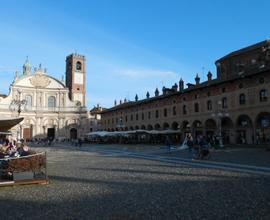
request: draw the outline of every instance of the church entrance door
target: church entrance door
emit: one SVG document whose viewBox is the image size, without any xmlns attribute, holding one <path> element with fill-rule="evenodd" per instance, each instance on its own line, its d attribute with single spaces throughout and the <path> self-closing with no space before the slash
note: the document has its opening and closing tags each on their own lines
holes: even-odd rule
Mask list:
<svg viewBox="0 0 270 220">
<path fill-rule="evenodd" d="M 73 128 L 70 130 L 70 139 L 77 139 L 77 129 Z"/>
<path fill-rule="evenodd" d="M 47 131 L 47 138 L 53 140 L 55 137 L 55 128 L 48 128 Z"/>
<path fill-rule="evenodd" d="M 31 139 L 31 132 L 30 128 L 23 128 L 23 138 L 24 140 L 28 140 Z"/>
</svg>

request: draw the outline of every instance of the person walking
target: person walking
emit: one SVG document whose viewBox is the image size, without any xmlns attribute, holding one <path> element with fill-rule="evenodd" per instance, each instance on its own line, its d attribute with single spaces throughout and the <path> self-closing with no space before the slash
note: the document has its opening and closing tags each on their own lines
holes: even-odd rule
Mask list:
<svg viewBox="0 0 270 220">
<path fill-rule="evenodd" d="M 167 151 L 170 152 L 171 150 L 171 144 L 170 140 L 168 136 L 166 136 L 165 145 L 166 143 Z"/>
<path fill-rule="evenodd" d="M 189 154 L 189 158 L 192 159 L 193 159 L 194 153 L 194 148 L 193 150 L 194 146 L 193 139 L 191 134 L 190 134 L 188 135 L 187 136 L 187 143 Z"/>
<path fill-rule="evenodd" d="M 79 149 L 82 145 L 82 141 L 80 137 L 78 140 L 78 143 Z"/>
</svg>

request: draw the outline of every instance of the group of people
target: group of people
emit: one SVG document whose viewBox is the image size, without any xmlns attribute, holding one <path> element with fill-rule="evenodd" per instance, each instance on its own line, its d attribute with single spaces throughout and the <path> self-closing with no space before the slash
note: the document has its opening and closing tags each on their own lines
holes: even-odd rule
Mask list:
<svg viewBox="0 0 270 220">
<path fill-rule="evenodd" d="M 27 156 L 31 154 L 31 152 L 28 146 L 24 145 L 24 143 L 20 142 L 16 142 L 15 140 L 3 139 L 1 139 L 0 142 L 0 159 L 6 158 L 15 157 Z"/>
<path fill-rule="evenodd" d="M 206 137 L 202 135 L 197 136 L 194 140 L 191 134 L 187 134 L 183 143 L 183 144 L 181 145 L 185 147 L 183 148 L 180 147 L 180 149 L 184 149 L 188 148 L 189 152 L 189 155 L 190 159 L 203 159 L 207 157 L 208 158 L 210 157 L 210 153 L 209 149 L 211 146 L 211 139 Z M 172 148 L 171 143 L 169 136 L 166 136 L 165 143 L 166 147 L 168 152 L 170 152 Z"/>
<path fill-rule="evenodd" d="M 210 152 L 209 149 L 211 146 L 210 140 L 208 140 L 205 136 L 201 135 L 197 136 L 195 140 L 193 138 L 191 134 L 188 134 L 185 141 L 187 146 L 188 146 L 189 154 L 190 159 L 203 159 L 210 156 Z"/>
</svg>

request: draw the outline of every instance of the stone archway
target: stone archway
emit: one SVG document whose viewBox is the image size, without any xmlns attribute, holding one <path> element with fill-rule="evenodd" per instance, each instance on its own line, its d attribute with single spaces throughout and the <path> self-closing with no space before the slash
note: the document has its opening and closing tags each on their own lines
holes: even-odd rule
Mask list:
<svg viewBox="0 0 270 220">
<path fill-rule="evenodd" d="M 208 119 L 205 121 L 205 125 L 204 128 L 205 126 L 206 137 L 210 138 L 211 140 L 213 137 L 216 133 L 217 129 L 217 125 L 214 119 Z"/>
<path fill-rule="evenodd" d="M 256 135 L 255 139 L 256 143 L 261 144 L 259 143 L 264 143 L 269 142 L 270 136 L 270 113 L 268 112 L 262 112 L 260 113 L 259 113 L 256 119 Z"/>
<path fill-rule="evenodd" d="M 161 128 L 161 127 L 158 123 L 156 124 L 155 124 L 154 128 L 155 126 L 155 130 L 160 130 Z"/>
<path fill-rule="evenodd" d="M 232 142 L 233 140 L 234 142 L 234 125 L 232 119 L 228 117 L 225 117 L 221 119 L 221 130 L 223 141 L 224 144 L 228 144 Z"/>
<path fill-rule="evenodd" d="M 180 144 L 181 137 L 181 133 L 179 129 L 180 129 L 179 123 L 175 122 L 173 122 L 171 126 L 171 129 L 179 132 L 175 133 L 172 137 L 172 140 L 173 142 L 178 144 L 179 142 Z"/>
<path fill-rule="evenodd" d="M 236 124 L 236 143 L 243 144 L 250 144 L 254 143 L 254 138 L 252 121 L 248 115 L 241 115 L 237 117 Z"/>
<path fill-rule="evenodd" d="M 72 140 L 73 139 L 77 139 L 77 129 L 75 128 L 71 128 L 70 131 L 70 139 Z"/>
<path fill-rule="evenodd" d="M 186 136 L 186 135 L 191 133 L 191 128 L 190 123 L 186 120 L 184 120 L 181 124 L 181 129 L 184 136 L 185 138 Z"/>
<path fill-rule="evenodd" d="M 168 130 L 170 126 L 169 125 L 166 121 L 164 124 L 163 122 L 163 130 Z"/>
<path fill-rule="evenodd" d="M 143 130 L 147 129 L 146 128 L 145 125 L 142 125 L 141 128 Z"/>
<path fill-rule="evenodd" d="M 147 127 L 147 130 L 153 130 L 153 126 L 149 124 Z"/>
<path fill-rule="evenodd" d="M 193 136 L 196 137 L 200 135 L 203 135 L 203 129 L 202 122 L 198 120 L 195 120 L 192 124 L 192 126 Z"/>
</svg>

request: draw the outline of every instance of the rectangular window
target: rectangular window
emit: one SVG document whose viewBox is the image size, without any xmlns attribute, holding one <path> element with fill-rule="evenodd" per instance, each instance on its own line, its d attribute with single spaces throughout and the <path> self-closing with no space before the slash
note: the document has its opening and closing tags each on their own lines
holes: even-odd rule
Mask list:
<svg viewBox="0 0 270 220">
<path fill-rule="evenodd" d="M 159 116 L 159 112 L 160 111 L 156 110 L 156 118 L 160 117 Z"/>
<path fill-rule="evenodd" d="M 208 111 L 212 110 L 212 102 L 209 100 L 207 103 L 207 110 L 210 110 Z"/>
<path fill-rule="evenodd" d="M 197 112 L 199 112 L 199 104 L 197 103 L 195 103 L 194 107 L 194 111 Z"/>
<path fill-rule="evenodd" d="M 227 104 L 227 98 L 226 97 L 222 99 L 222 108 L 227 108 L 228 107 Z"/>
<path fill-rule="evenodd" d="M 164 112 L 164 117 L 167 117 L 167 109 L 165 107 Z"/>
<path fill-rule="evenodd" d="M 176 115 L 176 107 L 174 105 L 173 110 L 173 115 Z"/>
<path fill-rule="evenodd" d="M 186 115 L 187 113 L 186 105 L 184 105 L 183 108 L 183 115 Z"/>
</svg>

